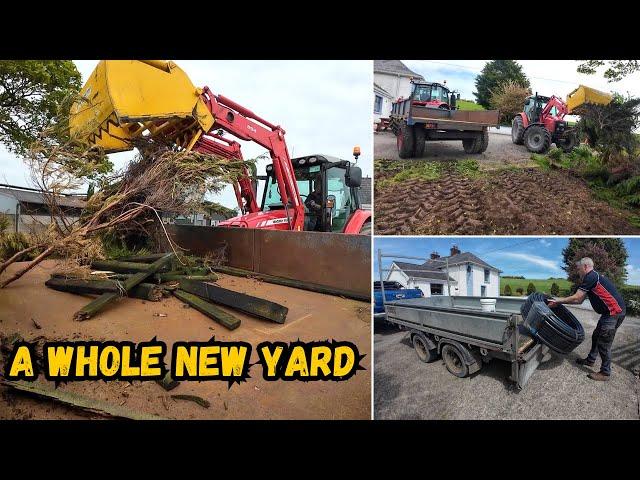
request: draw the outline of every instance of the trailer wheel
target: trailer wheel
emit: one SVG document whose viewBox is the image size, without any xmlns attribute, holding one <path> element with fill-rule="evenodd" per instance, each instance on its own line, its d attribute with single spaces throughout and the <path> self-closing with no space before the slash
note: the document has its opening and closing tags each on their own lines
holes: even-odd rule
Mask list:
<svg viewBox="0 0 640 480">
<path fill-rule="evenodd" d="M 469 373 L 468 365 L 465 362 L 462 353 L 454 346 L 450 344 L 447 344 L 442 347 L 442 357 L 448 371 L 455 376 L 462 378 L 466 377 Z"/>
<path fill-rule="evenodd" d="M 481 134 L 472 138 L 463 139 L 462 141 L 465 152 L 471 154 L 477 154 L 482 153 L 486 150 L 488 146 L 489 136 L 488 130 L 484 129 Z"/>
<path fill-rule="evenodd" d="M 414 146 L 414 131 L 413 127 L 403 123 L 400 127 L 398 134 L 396 137 L 397 141 L 398 154 L 401 159 L 411 158 L 413 154 Z"/>
<path fill-rule="evenodd" d="M 413 158 L 420 158 L 424 157 L 426 144 L 426 130 L 420 126 L 416 126 L 414 129 L 414 142 L 415 142 L 413 154 Z"/>
<path fill-rule="evenodd" d="M 549 150 L 551 143 L 551 136 L 548 130 L 546 130 L 543 126 L 537 125 L 533 125 L 526 130 L 524 136 L 524 144 L 529 151 L 533 153 L 544 154 Z"/>
<path fill-rule="evenodd" d="M 511 131 L 512 139 L 513 144 L 523 145 L 524 127 L 523 122 L 521 116 L 519 115 L 513 118 L 512 125 L 512 133 Z"/>
<path fill-rule="evenodd" d="M 412 334 L 412 343 L 418 357 L 421 361 L 426 363 L 434 361 L 438 356 L 437 349 L 430 349 L 427 343 L 423 337 L 419 334 Z"/>
</svg>

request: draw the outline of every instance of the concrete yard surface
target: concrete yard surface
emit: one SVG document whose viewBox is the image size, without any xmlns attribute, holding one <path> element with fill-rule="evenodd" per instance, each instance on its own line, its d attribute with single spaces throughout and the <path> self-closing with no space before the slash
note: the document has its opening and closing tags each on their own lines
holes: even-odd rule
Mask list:
<svg viewBox="0 0 640 480">
<path fill-rule="evenodd" d="M 468 154 L 464 151 L 461 140 L 441 141 L 432 141 L 426 142 L 425 155 L 420 159 L 437 161 L 475 159 L 484 166 L 530 166 L 535 164 L 531 161 L 531 153 L 522 145 L 516 145 L 512 143 L 511 136 L 495 132 L 490 132 L 488 147 L 486 151 L 480 154 Z M 374 134 L 374 158 L 381 159 L 400 160 L 397 150 L 396 138 L 390 130 Z M 501 131 L 507 128 L 502 126 Z"/>
<path fill-rule="evenodd" d="M 584 342 L 571 354 L 563 356 L 552 353 L 548 355 L 521 392 L 509 381 L 510 363 L 494 359 L 478 372 L 464 379 L 455 377 L 447 371 L 441 359 L 428 364 L 419 361 L 409 342 L 409 332 L 391 326 L 377 327 L 374 337 L 375 374 L 374 385 L 374 417 L 378 419 L 640 419 L 639 389 L 640 383 L 636 373 L 640 367 L 640 318 L 627 317 L 617 332 L 612 351 L 613 357 L 612 376 L 609 382 L 597 382 L 588 378 L 586 374 L 599 368 L 599 358 L 593 369 L 576 365 L 575 359 L 586 356 L 591 346 L 591 335 L 599 316 L 591 310 L 571 308 L 583 325 L 587 336 Z"/>
<path fill-rule="evenodd" d="M 370 304 L 362 302 L 221 274 L 217 285 L 240 292 L 277 302 L 289 308 L 286 324 L 278 324 L 250 317 L 233 310 L 223 308 L 241 319 L 242 323 L 236 330 L 230 331 L 192 308 L 185 308 L 182 302 L 173 297 L 157 302 L 128 299 L 120 300 L 89 320 L 82 322 L 72 321 L 73 314 L 93 298 L 48 289 L 44 284 L 56 267 L 55 261 L 46 261 L 0 292 L 0 332 L 7 335 L 17 332 L 29 341 L 43 335 L 49 340 L 128 340 L 134 342 L 150 341 L 154 336 L 168 345 L 167 364 L 170 358 L 171 347 L 175 341 L 207 341 L 213 336 L 220 341 L 244 340 L 252 345 L 251 364 L 259 360 L 255 348 L 261 341 L 308 341 L 332 339 L 356 343 L 360 354 L 366 354 L 361 363 L 365 368 L 346 381 L 264 381 L 260 365 L 251 368 L 249 381 L 229 387 L 225 381 L 184 381 L 176 388 L 168 392 L 154 382 L 84 381 L 61 384 L 58 388 L 143 412 L 173 419 L 369 419 L 371 400 Z M 44 400 L 17 394 L 4 387 L 0 387 L 0 419 L 53 419 L 86 418 L 92 415 Z M 201 396 L 212 404 L 208 409 L 192 402 L 171 399 L 172 394 Z M 36 381 L 53 387 L 53 383 L 40 378 Z M 10 267 L 9 274 L 23 265 L 17 264 Z M 34 321 L 42 327 L 37 330 Z"/>
</svg>

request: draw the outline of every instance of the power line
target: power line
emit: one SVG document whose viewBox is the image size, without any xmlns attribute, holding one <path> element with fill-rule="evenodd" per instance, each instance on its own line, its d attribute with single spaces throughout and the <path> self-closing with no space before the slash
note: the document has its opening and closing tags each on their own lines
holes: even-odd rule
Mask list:
<svg viewBox="0 0 640 480">
<path fill-rule="evenodd" d="M 490 250 L 480 253 L 480 255 L 484 255 L 490 253 L 491 253 L 502 250 L 511 248 L 528 243 L 539 240 L 539 238 L 534 238 L 519 243 L 508 245 L 507 246 L 491 250 Z"/>
<path fill-rule="evenodd" d="M 467 69 L 480 74 L 481 70 L 473 67 L 445 62 L 433 61 L 425 61 L 425 62 L 444 65 L 452 66 Z M 547 78 L 542 77 L 530 76 L 530 78 L 547 81 L 551 81 L 569 84 L 575 85 L 575 82 L 564 80 L 553 79 Z"/>
</svg>

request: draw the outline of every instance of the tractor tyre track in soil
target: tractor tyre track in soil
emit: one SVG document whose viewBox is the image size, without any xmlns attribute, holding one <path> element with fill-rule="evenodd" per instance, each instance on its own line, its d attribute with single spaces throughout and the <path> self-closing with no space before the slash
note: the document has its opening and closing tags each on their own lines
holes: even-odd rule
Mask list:
<svg viewBox="0 0 640 480">
<path fill-rule="evenodd" d="M 375 201 L 375 235 L 413 235 L 558 234 L 640 234 L 640 228 L 632 226 L 629 212 L 618 210 L 604 202 L 596 199 L 586 183 L 581 179 L 556 171 L 545 172 L 535 168 L 525 168 L 489 172 L 474 179 L 448 169 L 436 180 L 413 179 L 395 183 L 382 181 L 393 175 L 390 171 L 376 171 Z"/>
</svg>

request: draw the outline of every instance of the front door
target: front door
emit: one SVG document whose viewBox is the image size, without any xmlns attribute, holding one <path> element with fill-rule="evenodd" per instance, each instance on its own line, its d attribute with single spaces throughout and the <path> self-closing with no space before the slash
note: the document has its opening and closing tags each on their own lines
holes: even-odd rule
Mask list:
<svg viewBox="0 0 640 480">
<path fill-rule="evenodd" d="M 469 296 L 473 296 L 473 271 L 471 265 L 467 265 L 466 284 L 467 282 L 467 295 Z"/>
</svg>

